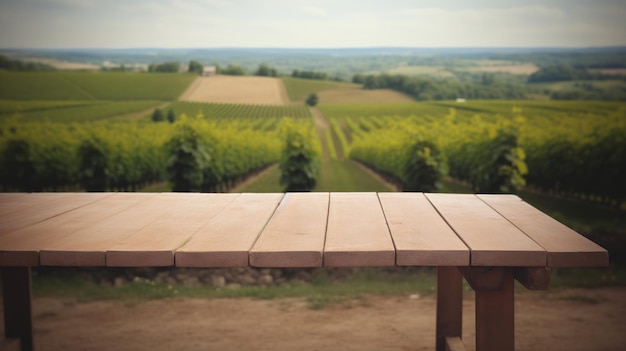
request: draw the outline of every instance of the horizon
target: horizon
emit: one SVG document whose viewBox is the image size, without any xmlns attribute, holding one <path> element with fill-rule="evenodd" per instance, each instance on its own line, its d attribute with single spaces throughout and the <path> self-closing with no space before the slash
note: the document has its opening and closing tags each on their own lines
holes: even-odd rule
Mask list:
<svg viewBox="0 0 626 351">
<path fill-rule="evenodd" d="M 383 3 L 369 1 L 291 0 L 239 1 L 207 0 L 111 1 L 99 0 L 52 0 L 44 2 L 33 0 L 3 0 L 0 4 L 0 48 L 17 50 L 40 49 L 80 50 L 91 49 L 191 49 L 211 48 L 234 49 L 312 49 L 411 48 L 446 49 L 459 48 L 597 48 L 626 46 L 626 5 L 618 0 L 591 1 L 577 0 L 557 0 L 546 4 L 538 0 L 527 1 L 515 0 L 510 1 L 482 0 L 468 4 L 460 0 L 436 1 L 419 1 L 400 0 Z"/>
<path fill-rule="evenodd" d="M 57 47 L 53 48 L 39 47 L 4 47 L 0 46 L 0 50 L 31 51 L 61 51 L 65 50 L 86 51 L 96 51 L 100 50 L 105 51 L 144 50 L 250 50 L 287 50 L 291 51 L 320 50 L 381 50 L 385 49 L 392 50 L 469 50 L 473 51 L 484 50 L 494 51 L 517 50 L 539 50 L 543 51 L 556 50 L 562 50 L 566 51 L 573 50 L 592 50 L 615 49 L 626 49 L 626 44 L 622 45 L 577 46 L 441 46 L 437 47 L 431 46 L 374 46 L 352 47 L 298 47 L 242 46 L 186 47 L 123 47 Z"/>
</svg>

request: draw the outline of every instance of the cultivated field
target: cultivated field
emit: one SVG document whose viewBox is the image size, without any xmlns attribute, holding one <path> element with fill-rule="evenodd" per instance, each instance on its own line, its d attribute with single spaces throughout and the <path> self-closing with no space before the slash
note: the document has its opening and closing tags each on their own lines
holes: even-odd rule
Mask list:
<svg viewBox="0 0 626 351">
<path fill-rule="evenodd" d="M 519 63 L 504 63 L 489 64 L 479 65 L 478 67 L 474 67 L 463 69 L 472 72 L 492 72 L 490 73 L 499 72 L 523 75 L 529 75 L 534 73 L 538 70 L 537 66 L 533 64 Z"/>
<path fill-rule="evenodd" d="M 319 100 L 319 104 L 372 104 L 401 103 L 414 102 L 414 99 L 402 93 L 387 89 L 368 90 L 364 89 L 358 84 L 320 80 L 304 79 L 285 77 L 283 80 L 289 96 L 293 102 L 303 102 L 310 93 L 317 93 Z"/>
<path fill-rule="evenodd" d="M 193 102 L 223 103 L 246 104 L 269 105 L 283 105 L 289 103 L 289 99 L 281 79 L 276 78 L 245 76 L 227 76 L 219 75 L 211 77 L 198 77 L 181 96 L 178 100 Z"/>
</svg>

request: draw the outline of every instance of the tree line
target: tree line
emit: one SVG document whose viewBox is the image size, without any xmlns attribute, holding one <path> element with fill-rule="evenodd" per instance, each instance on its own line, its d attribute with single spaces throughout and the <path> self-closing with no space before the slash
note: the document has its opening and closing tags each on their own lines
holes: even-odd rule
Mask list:
<svg viewBox="0 0 626 351">
<path fill-rule="evenodd" d="M 437 80 L 429 78 L 396 74 L 396 75 L 383 74 L 371 75 L 358 74 L 353 76 L 352 82 L 358 84 L 363 84 L 363 89 L 391 89 L 404 93 L 413 97 L 418 100 L 453 100 L 459 98 L 484 99 L 525 99 L 528 91 L 524 86 L 516 84 L 501 83 L 493 79 L 486 79 L 479 83 L 475 82 L 462 82 L 451 80 Z"/>
<path fill-rule="evenodd" d="M 56 70 L 53 66 L 42 63 L 36 62 L 28 62 L 17 60 L 12 60 L 6 57 L 7 56 L 0 55 L 0 70 L 17 71 L 52 71 Z"/>
</svg>

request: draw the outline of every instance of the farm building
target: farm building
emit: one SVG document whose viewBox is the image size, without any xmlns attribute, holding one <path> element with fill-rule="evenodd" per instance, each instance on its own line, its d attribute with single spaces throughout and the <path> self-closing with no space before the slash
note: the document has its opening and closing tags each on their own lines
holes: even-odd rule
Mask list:
<svg viewBox="0 0 626 351">
<path fill-rule="evenodd" d="M 217 71 L 215 66 L 205 66 L 204 68 L 203 66 L 202 76 L 212 76 L 216 75 Z"/>
</svg>

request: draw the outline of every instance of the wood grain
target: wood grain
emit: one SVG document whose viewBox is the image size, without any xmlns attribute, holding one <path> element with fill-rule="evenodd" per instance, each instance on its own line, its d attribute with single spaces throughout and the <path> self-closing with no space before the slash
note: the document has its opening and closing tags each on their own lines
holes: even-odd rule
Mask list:
<svg viewBox="0 0 626 351">
<path fill-rule="evenodd" d="M 55 215 L 51 217 L 47 216 L 40 221 L 41 216 L 33 216 L 29 219 L 32 223 L 24 225 L 22 228 L 0 236 L 0 265 L 21 265 L 36 266 L 40 264 L 39 251 L 49 244 L 54 243 L 59 239 L 72 234 L 91 225 L 130 208 L 147 199 L 145 196 L 131 196 L 108 193 L 108 194 L 99 193 L 95 194 L 68 194 L 68 198 L 63 201 L 72 204 L 73 209 L 63 212 L 54 211 Z M 38 206 L 27 209 L 28 213 L 34 208 L 40 208 Z M 49 213 L 48 208 L 41 209 Z M 6 220 L 5 216 L 0 221 Z M 148 198 L 154 196 L 150 194 Z M 48 206 L 48 202 L 43 202 Z"/>
<path fill-rule="evenodd" d="M 153 222 L 130 235 L 108 249 L 106 253 L 106 266 L 144 267 L 149 266 L 174 266 L 174 250 L 181 246 L 207 222 L 222 212 L 224 208 L 240 195 L 237 194 L 178 194 L 181 201 L 176 201 L 177 205 Z"/>
<path fill-rule="evenodd" d="M 284 194 L 260 194 L 244 193 L 230 203 L 221 213 L 202 226 L 189 241 L 175 252 L 175 265 L 181 267 L 244 267 L 249 265 L 249 251 L 259 235 L 269 220 Z"/>
<path fill-rule="evenodd" d="M 395 250 L 387 224 L 379 201 L 376 193 L 331 193 L 326 241 L 324 252 L 324 266 L 330 267 L 363 266 L 395 266 Z"/>
<path fill-rule="evenodd" d="M 546 266 L 547 256 L 545 250 L 537 244 L 506 219 L 474 195 L 464 194 L 426 194 L 427 197 L 450 226 L 471 250 L 471 266 Z"/>
<path fill-rule="evenodd" d="M 97 221 L 82 218 L 76 219 L 82 226 L 76 230 L 65 235 L 56 236 L 53 240 L 49 240 L 41 245 L 40 258 L 41 265 L 62 266 L 106 266 L 105 256 L 106 250 L 163 216 L 171 209 L 175 207 L 181 202 L 187 201 L 183 194 L 169 193 L 156 194 L 142 193 L 120 193 L 108 198 L 112 201 L 117 200 L 117 204 L 104 200 L 93 204 L 92 209 L 95 213 L 110 212 L 114 213 Z"/>
<path fill-rule="evenodd" d="M 396 264 L 400 266 L 467 266 L 470 262 L 470 251 L 443 219 L 422 193 L 379 193 L 379 197 L 397 252 Z"/>
<path fill-rule="evenodd" d="M 322 263 L 322 252 L 324 247 L 329 201 L 329 193 L 287 193 L 283 199 L 273 216 L 250 252 L 250 265 L 258 267 L 320 267 Z"/>
<path fill-rule="evenodd" d="M 525 202 L 515 195 L 479 195 L 482 200 L 506 218 L 547 251 L 547 266 L 552 267 L 599 267 L 608 266 L 609 260 L 607 250 L 594 243 L 583 236 Z"/>
<path fill-rule="evenodd" d="M 111 193 L 39 193 L 35 194 L 0 194 L 0 201 L 2 209 L 0 213 L 0 236 L 2 236 L 25 227 L 38 223 L 97 201 L 111 196 Z"/>
</svg>

